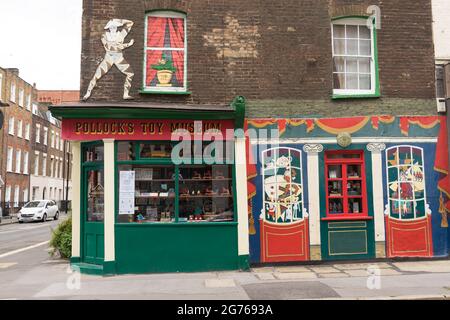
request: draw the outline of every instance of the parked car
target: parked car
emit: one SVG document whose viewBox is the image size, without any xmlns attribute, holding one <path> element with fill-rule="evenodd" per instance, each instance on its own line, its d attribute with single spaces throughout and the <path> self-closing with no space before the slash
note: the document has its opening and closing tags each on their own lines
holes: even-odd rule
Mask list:
<svg viewBox="0 0 450 320">
<path fill-rule="evenodd" d="M 59 217 L 59 210 L 57 204 L 52 200 L 35 200 L 29 202 L 23 206 L 20 210 L 18 215 L 19 223 L 35 221 L 40 221 L 45 222 L 48 218 L 52 218 L 57 221 Z"/>
</svg>

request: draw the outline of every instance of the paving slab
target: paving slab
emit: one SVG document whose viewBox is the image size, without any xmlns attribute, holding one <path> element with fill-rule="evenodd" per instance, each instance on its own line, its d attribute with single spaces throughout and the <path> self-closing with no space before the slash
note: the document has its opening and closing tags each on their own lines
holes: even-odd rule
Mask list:
<svg viewBox="0 0 450 320">
<path fill-rule="evenodd" d="M 272 267 L 260 267 L 256 268 L 252 268 L 251 271 L 257 273 L 270 273 L 274 272 L 274 268 Z"/>
<path fill-rule="evenodd" d="M 302 282 L 266 283 L 255 284 L 243 286 L 243 288 L 251 300 L 274 300 L 307 299 L 312 299 L 325 297 L 328 298 L 334 298 L 339 297 L 339 294 L 328 285 L 315 281 L 306 281 Z"/>
<path fill-rule="evenodd" d="M 276 280 L 276 279 L 272 273 L 257 273 L 256 275 L 259 279 L 264 281 L 267 280 Z"/>
<path fill-rule="evenodd" d="M 450 273 L 450 261 L 421 261 L 417 262 L 405 262 L 393 263 L 399 270 L 406 272 L 422 272 L 445 273 Z"/>
<path fill-rule="evenodd" d="M 337 272 L 339 273 L 325 273 L 319 274 L 319 277 L 322 278 L 344 278 L 349 277 L 349 275 L 345 273 L 341 272 Z"/>
<path fill-rule="evenodd" d="M 277 279 L 282 280 L 289 280 L 308 279 L 316 279 L 317 277 L 317 275 L 315 273 L 311 272 L 301 272 L 297 273 L 274 273 L 274 275 Z"/>
<path fill-rule="evenodd" d="M 352 277 L 368 277 L 369 275 L 368 271 L 365 269 L 351 269 L 347 270 L 344 270 L 344 272 Z"/>
<path fill-rule="evenodd" d="M 367 268 L 375 266 L 381 269 L 392 268 L 392 266 L 386 263 L 359 263 L 355 264 L 337 264 L 332 266 L 340 270 L 356 270 L 363 269 L 367 270 Z"/>
<path fill-rule="evenodd" d="M 333 267 L 328 267 L 328 266 L 326 267 L 310 267 L 311 270 L 315 272 L 320 274 L 327 273 L 336 273 L 341 271 Z"/>
<path fill-rule="evenodd" d="M 206 280 L 205 281 L 205 287 L 210 288 L 227 288 L 236 287 L 236 284 L 234 280 L 232 279 L 208 279 Z"/>
<path fill-rule="evenodd" d="M 309 268 L 301 266 L 285 266 L 283 267 L 277 267 L 275 268 L 275 272 L 284 273 L 289 273 L 306 272 L 311 272 L 311 270 Z"/>
</svg>

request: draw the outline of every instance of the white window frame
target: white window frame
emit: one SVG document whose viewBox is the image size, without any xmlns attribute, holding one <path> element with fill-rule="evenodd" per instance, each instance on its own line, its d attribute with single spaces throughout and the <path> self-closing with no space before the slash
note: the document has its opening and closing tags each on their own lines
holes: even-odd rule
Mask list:
<svg viewBox="0 0 450 320">
<path fill-rule="evenodd" d="M 151 12 L 145 15 L 145 19 L 144 56 L 143 85 L 143 92 L 187 92 L 187 56 L 187 15 L 183 13 L 171 11 L 166 11 L 163 10 Z M 176 51 L 184 51 L 184 74 L 183 87 L 147 87 L 146 83 L 147 73 L 147 50 Z M 152 17 L 175 18 L 184 18 L 184 49 L 176 48 L 169 48 L 147 47 L 148 21 L 148 17 Z"/>
<path fill-rule="evenodd" d="M 18 119 L 20 120 L 18 120 L 17 133 L 17 137 L 22 138 L 23 138 L 23 120 Z"/>
<path fill-rule="evenodd" d="M 39 159 L 40 153 L 37 151 L 35 151 L 34 166 L 34 174 L 35 176 L 39 176 Z"/>
<path fill-rule="evenodd" d="M 23 190 L 23 202 L 26 203 L 28 202 L 28 188 L 27 188 Z"/>
<path fill-rule="evenodd" d="M 14 151 L 13 147 L 8 147 L 7 152 L 7 172 L 13 172 L 13 161 Z"/>
<path fill-rule="evenodd" d="M 8 134 L 14 136 L 15 132 L 15 119 L 14 117 L 10 117 L 8 121 Z"/>
<path fill-rule="evenodd" d="M 376 75 L 377 73 L 375 59 L 375 49 L 374 28 L 369 28 L 371 36 L 371 56 L 353 55 L 346 55 L 348 54 L 339 55 L 335 54 L 334 38 L 334 26 L 337 25 L 367 26 L 368 19 L 362 18 L 343 18 L 332 21 L 331 28 L 332 52 L 333 66 L 335 57 L 366 58 L 370 58 L 371 76 L 371 90 L 341 89 L 334 89 L 334 69 L 333 72 L 333 95 L 340 96 L 347 96 L 370 95 L 375 95 L 377 90 Z M 359 38 L 359 27 L 358 29 L 358 40 Z M 347 43 L 345 43 L 346 48 Z M 359 70 L 357 74 L 359 75 Z"/>
<path fill-rule="evenodd" d="M 18 104 L 20 107 L 24 107 L 24 90 L 23 88 L 19 88 L 19 95 Z"/>
<path fill-rule="evenodd" d="M 32 114 L 37 115 L 38 113 L 38 105 L 35 103 L 33 103 L 32 106 Z"/>
<path fill-rule="evenodd" d="M 59 133 L 56 132 L 55 147 L 55 149 L 59 150 Z"/>
<path fill-rule="evenodd" d="M 48 145 L 48 127 L 44 127 L 44 142 L 43 140 L 44 145 Z"/>
<path fill-rule="evenodd" d="M 51 148 L 54 148 L 55 146 L 55 131 L 53 130 L 51 130 Z"/>
<path fill-rule="evenodd" d="M 29 153 L 28 151 L 24 151 L 23 156 L 23 174 L 28 175 L 29 173 L 28 167 L 29 165 Z"/>
<path fill-rule="evenodd" d="M 0 102 L 3 98 L 3 75 L 4 74 L 0 73 Z"/>
<path fill-rule="evenodd" d="M 16 102 L 16 85 L 14 81 L 12 83 L 11 81 L 10 90 L 10 101 L 14 103 Z"/>
<path fill-rule="evenodd" d="M 29 111 L 31 111 L 31 94 L 28 94 L 26 97 L 26 109 Z"/>
<path fill-rule="evenodd" d="M 47 174 L 47 154 L 44 153 L 43 156 L 42 172 L 42 176 L 46 176 Z"/>
<path fill-rule="evenodd" d="M 11 185 L 7 185 L 5 189 L 5 203 L 7 203 L 11 202 Z"/>
<path fill-rule="evenodd" d="M 20 149 L 16 149 L 15 169 L 15 173 L 21 173 L 22 155 L 22 150 Z"/>
<path fill-rule="evenodd" d="M 29 141 L 30 139 L 30 125 L 28 122 L 25 126 L 25 139 Z"/>
<path fill-rule="evenodd" d="M 20 186 L 18 185 L 15 186 L 14 195 L 14 207 L 18 207 L 19 206 L 20 192 Z"/>
<path fill-rule="evenodd" d="M 40 124 L 36 124 L 36 134 L 35 141 L 36 143 L 40 143 L 40 131 L 41 127 Z"/>
</svg>

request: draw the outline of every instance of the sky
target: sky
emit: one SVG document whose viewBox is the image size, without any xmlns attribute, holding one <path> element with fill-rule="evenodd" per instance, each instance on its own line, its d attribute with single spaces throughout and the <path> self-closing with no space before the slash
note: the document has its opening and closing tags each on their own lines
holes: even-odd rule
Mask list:
<svg viewBox="0 0 450 320">
<path fill-rule="evenodd" d="M 0 0 L 0 20 L 2 29 L 0 33 L 0 67 L 7 68 L 19 68 L 20 77 L 31 84 L 36 83 L 39 90 L 79 90 L 80 68 L 82 0 Z"/>
</svg>

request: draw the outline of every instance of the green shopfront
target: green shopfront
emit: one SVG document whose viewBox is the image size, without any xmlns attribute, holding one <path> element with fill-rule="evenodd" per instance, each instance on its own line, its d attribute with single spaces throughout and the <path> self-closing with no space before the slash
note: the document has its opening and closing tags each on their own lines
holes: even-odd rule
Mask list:
<svg viewBox="0 0 450 320">
<path fill-rule="evenodd" d="M 72 266 L 84 273 L 101 274 L 113 274 L 159 272 L 184 272 L 247 269 L 248 265 L 249 246 L 248 239 L 247 179 L 245 153 L 245 138 L 235 132 L 244 126 L 244 99 L 239 97 L 229 106 L 205 106 L 198 110 L 188 106 L 146 105 L 129 104 L 111 105 L 91 104 L 65 105 L 50 107 L 53 115 L 62 119 L 63 138 L 72 142 L 73 166 L 72 170 L 74 197 L 72 208 Z"/>
</svg>

